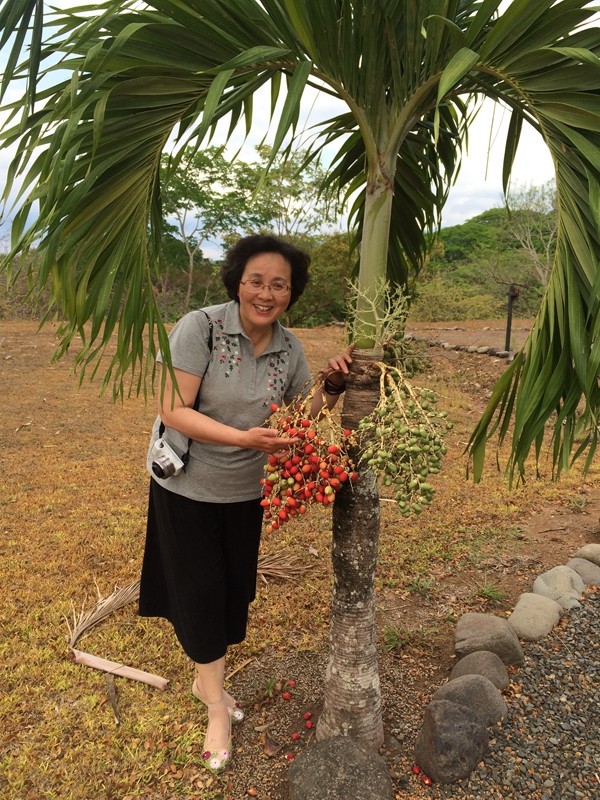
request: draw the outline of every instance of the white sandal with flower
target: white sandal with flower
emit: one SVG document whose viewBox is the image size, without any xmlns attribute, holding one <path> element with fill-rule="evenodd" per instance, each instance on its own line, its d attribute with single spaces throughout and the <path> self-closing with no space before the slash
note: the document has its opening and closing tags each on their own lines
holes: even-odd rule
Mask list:
<svg viewBox="0 0 600 800">
<path fill-rule="evenodd" d="M 228 727 L 228 735 L 227 746 L 223 748 L 212 749 L 216 743 L 209 733 L 211 722 L 210 715 L 218 709 L 229 709 L 223 698 L 219 702 L 206 704 L 209 717 L 209 721 L 204 746 L 205 749 L 202 755 L 202 763 L 208 770 L 214 774 L 220 773 L 229 765 L 232 755 L 231 726 L 231 715 L 227 713 Z"/>
</svg>

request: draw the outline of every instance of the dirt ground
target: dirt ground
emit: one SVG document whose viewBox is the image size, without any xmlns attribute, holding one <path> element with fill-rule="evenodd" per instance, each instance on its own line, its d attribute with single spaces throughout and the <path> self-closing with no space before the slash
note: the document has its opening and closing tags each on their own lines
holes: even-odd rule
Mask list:
<svg viewBox="0 0 600 800">
<path fill-rule="evenodd" d="M 154 413 L 152 400 L 131 397 L 119 404 L 99 394 L 99 383 L 79 383 L 68 362 L 50 363 L 56 340 L 51 324 L 37 332 L 35 323 L 0 321 L 0 373 L 4 396 L 0 445 L 0 555 L 3 567 L 4 600 L 0 614 L 2 660 L 7 669 L 0 709 L 2 761 L 0 791 L 7 800 L 173 798 L 287 800 L 286 772 L 289 761 L 314 739 L 314 730 L 306 727 L 305 713 L 317 722 L 327 655 L 328 613 L 331 588 L 329 516 L 320 510 L 262 543 L 264 555 L 284 552 L 306 570 L 293 581 L 261 577 L 247 641 L 233 652 L 229 666 L 231 690 L 246 706 L 247 718 L 234 735 L 235 756 L 232 769 L 215 779 L 198 767 L 206 716 L 190 697 L 191 668 L 165 622 L 137 618 L 132 604 L 99 625 L 82 640 L 82 649 L 165 676 L 170 681 L 165 693 L 122 678 L 111 688 L 104 674 L 73 664 L 68 656 L 66 619 L 97 597 L 137 580 L 142 550 L 147 479 L 142 463 Z M 494 383 L 507 363 L 496 358 L 423 346 L 420 355 L 426 367 L 414 382 L 435 389 L 454 424 L 444 468 L 437 478 L 435 502 L 417 519 L 402 519 L 383 492 L 377 586 L 378 630 L 386 741 L 383 752 L 394 779 L 397 799 L 428 794 L 411 773 L 412 749 L 425 704 L 453 667 L 453 627 L 463 611 L 482 610 L 505 616 L 538 573 L 564 562 L 585 542 L 600 542 L 600 473 L 597 462 L 584 479 L 577 470 L 553 484 L 546 459 L 541 463 L 541 477 L 510 491 L 491 454 L 483 483 L 476 485 L 465 479 L 464 446 Z M 503 346 L 503 321 L 484 322 L 409 326 L 412 333 L 455 343 Z M 343 330 L 334 326 L 298 331 L 314 370 L 343 345 Z M 525 322 L 512 327 L 515 340 L 527 334 Z"/>
</svg>

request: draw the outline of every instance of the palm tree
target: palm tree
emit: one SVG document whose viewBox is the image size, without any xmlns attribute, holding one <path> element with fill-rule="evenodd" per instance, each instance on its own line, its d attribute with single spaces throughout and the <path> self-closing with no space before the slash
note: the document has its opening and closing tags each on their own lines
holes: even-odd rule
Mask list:
<svg viewBox="0 0 600 800">
<path fill-rule="evenodd" d="M 105 381 L 121 394 L 127 377 L 141 390 L 158 345 L 168 353 L 167 340 L 151 290 L 149 270 L 160 240 L 160 155 L 174 135 L 179 145 L 203 147 L 220 119 L 251 128 L 256 90 L 269 84 L 277 123 L 272 156 L 289 146 L 286 136 L 295 130 L 307 86 L 343 101 L 347 110 L 326 122 L 314 136 L 312 155 L 337 144 L 327 181 L 354 198 L 352 222 L 360 242 L 359 294 L 354 372 L 344 403 L 345 424 L 353 425 L 376 405 L 379 383 L 371 362 L 382 357 L 373 299 L 376 285 L 384 276 L 400 286 L 417 277 L 456 171 L 471 121 L 483 97 L 502 104 L 512 112 L 502 169 L 505 191 L 524 122 L 540 132 L 555 161 L 558 219 L 556 260 L 540 311 L 526 346 L 500 380 L 470 444 L 476 478 L 481 472 L 486 442 L 495 430 L 503 438 L 511 431 L 509 473 L 521 476 L 532 444 L 538 453 L 550 418 L 556 471 L 567 466 L 578 436 L 577 454 L 594 452 L 598 430 L 600 343 L 600 38 L 588 0 L 514 0 L 500 13 L 500 0 L 259 0 L 105 0 L 92 17 L 82 11 L 60 14 L 51 29 L 38 0 L 8 0 L 0 10 L 1 41 L 11 53 L 2 88 L 6 93 L 15 76 L 27 81 L 25 94 L 8 106 L 12 121 L 2 131 L 2 143 L 16 148 L 4 197 L 21 181 L 10 258 L 34 245 L 40 252 L 38 284 L 52 286 L 54 303 L 63 320 L 61 351 L 78 335 L 84 341 L 77 363 L 97 367 L 114 330 L 118 329 L 118 350 L 105 368 Z M 330 656 L 319 736 L 346 733 L 377 747 L 383 739 L 375 641 L 374 580 L 378 526 L 378 494 L 372 473 L 363 471 L 357 492 L 340 495 L 333 510 L 334 591 Z M 28 25 L 32 31 L 30 56 L 18 64 Z M 144 351 L 144 328 L 150 331 L 149 347 Z"/>
</svg>

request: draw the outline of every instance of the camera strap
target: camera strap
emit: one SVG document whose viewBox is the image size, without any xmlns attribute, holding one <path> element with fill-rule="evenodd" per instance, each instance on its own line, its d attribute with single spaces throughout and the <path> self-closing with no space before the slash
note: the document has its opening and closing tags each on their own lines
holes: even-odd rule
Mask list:
<svg viewBox="0 0 600 800">
<path fill-rule="evenodd" d="M 209 352 L 209 360 L 205 369 L 201 377 L 201 381 L 204 377 L 209 367 L 212 358 L 213 340 L 213 324 L 211 319 L 204 309 L 201 309 L 207 318 L 209 327 L 209 333 L 207 341 Z M 184 465 L 183 469 L 185 472 L 190 456 L 190 449 L 194 439 L 188 438 L 188 444 L 186 452 L 180 457 Z M 199 390 L 194 401 L 193 408 L 195 411 L 199 411 L 200 397 L 200 390 Z M 165 430 L 165 426 L 161 418 L 159 429 L 159 438 L 163 436 Z"/>
</svg>

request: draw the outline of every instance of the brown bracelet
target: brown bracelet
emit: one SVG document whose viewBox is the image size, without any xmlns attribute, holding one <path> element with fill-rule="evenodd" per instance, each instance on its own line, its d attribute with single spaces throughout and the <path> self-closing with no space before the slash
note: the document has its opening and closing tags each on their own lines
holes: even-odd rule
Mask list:
<svg viewBox="0 0 600 800">
<path fill-rule="evenodd" d="M 325 378 L 323 382 L 323 388 L 326 394 L 330 395 L 335 396 L 339 395 L 345 392 L 346 388 L 345 382 L 341 384 L 337 384 L 332 382 L 329 378 Z"/>
</svg>

